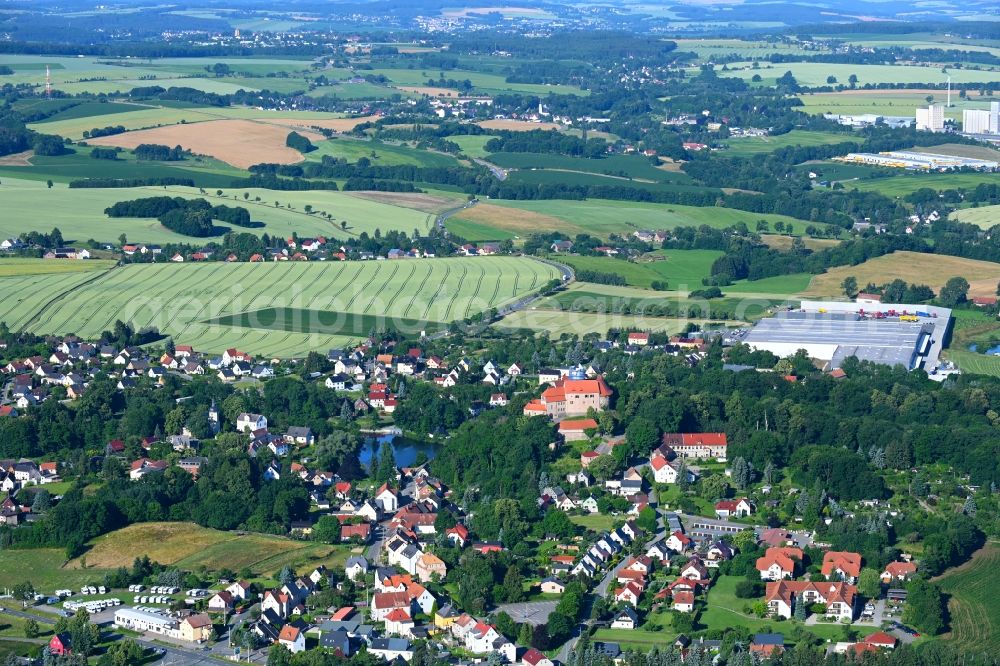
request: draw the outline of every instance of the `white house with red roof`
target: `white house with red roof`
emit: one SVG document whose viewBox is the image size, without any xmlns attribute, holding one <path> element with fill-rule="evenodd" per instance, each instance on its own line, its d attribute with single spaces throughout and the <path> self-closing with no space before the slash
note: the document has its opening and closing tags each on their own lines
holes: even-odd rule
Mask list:
<svg viewBox="0 0 1000 666">
<path fill-rule="evenodd" d="M 721 432 L 713 433 L 668 433 L 663 435 L 662 442 L 662 448 L 669 449 L 678 457 L 683 458 L 706 459 L 715 459 L 720 462 L 726 460 L 728 443 L 726 433 Z"/>
<path fill-rule="evenodd" d="M 404 637 L 411 637 L 415 624 L 408 611 L 402 608 L 395 608 L 386 615 L 384 619 L 386 634 Z"/>
<path fill-rule="evenodd" d="M 745 517 L 751 515 L 753 508 L 752 504 L 745 498 L 730 500 L 723 500 L 716 503 L 714 508 L 717 517 L 721 519 L 726 519 L 734 517 Z"/>
<path fill-rule="evenodd" d="M 566 442 L 583 440 L 588 438 L 587 430 L 595 431 L 599 428 L 597 421 L 591 418 L 585 418 L 581 419 L 569 419 L 559 422 L 558 431 Z"/>
<path fill-rule="evenodd" d="M 634 581 L 630 581 L 622 587 L 614 589 L 614 599 L 616 603 L 627 603 L 633 606 L 637 606 L 643 591 L 643 587 L 638 583 Z"/>
<path fill-rule="evenodd" d="M 664 540 L 664 545 L 671 550 L 678 553 L 682 553 L 689 549 L 692 545 L 692 540 L 681 532 L 679 531 L 675 531 Z"/>
<path fill-rule="evenodd" d="M 521 663 L 525 666 L 553 666 L 553 662 L 537 649 L 533 648 L 529 648 L 521 657 Z"/>
<path fill-rule="evenodd" d="M 649 344 L 650 334 L 645 332 L 629 332 L 627 338 L 628 345 L 645 346 Z"/>
</svg>

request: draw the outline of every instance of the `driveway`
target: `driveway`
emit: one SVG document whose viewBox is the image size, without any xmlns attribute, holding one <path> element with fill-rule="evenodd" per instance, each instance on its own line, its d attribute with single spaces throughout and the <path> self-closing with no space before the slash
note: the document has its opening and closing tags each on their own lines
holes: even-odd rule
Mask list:
<svg viewBox="0 0 1000 666">
<path fill-rule="evenodd" d="M 548 601 L 526 602 L 501 605 L 498 610 L 505 612 L 517 623 L 527 623 L 533 626 L 537 626 L 545 623 L 550 615 L 556 608 L 558 601 L 554 600 Z"/>
</svg>

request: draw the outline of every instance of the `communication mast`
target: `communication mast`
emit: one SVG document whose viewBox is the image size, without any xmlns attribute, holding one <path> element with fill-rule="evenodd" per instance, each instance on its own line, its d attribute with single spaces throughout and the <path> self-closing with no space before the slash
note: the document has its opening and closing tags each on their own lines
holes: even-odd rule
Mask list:
<svg viewBox="0 0 1000 666">
<path fill-rule="evenodd" d="M 51 92 L 52 90 L 50 68 L 49 65 L 46 65 L 45 84 L 45 91 L 46 97 L 51 97 Z"/>
</svg>

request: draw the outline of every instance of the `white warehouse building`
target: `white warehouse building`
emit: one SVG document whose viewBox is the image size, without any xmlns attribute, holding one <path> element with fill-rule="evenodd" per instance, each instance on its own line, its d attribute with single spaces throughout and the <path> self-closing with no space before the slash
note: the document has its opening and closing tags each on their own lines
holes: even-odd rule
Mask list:
<svg viewBox="0 0 1000 666">
<path fill-rule="evenodd" d="M 792 356 L 801 349 L 811 358 L 826 362 L 828 368 L 839 367 L 847 357 L 891 366 L 900 365 L 909 370 L 921 368 L 931 371 L 937 367 L 939 354 L 946 335 L 951 313 L 949 309 L 932 306 L 864 302 L 802 301 L 800 310 L 785 312 L 759 321 L 742 341 L 754 349 L 769 351 L 779 357 Z"/>
<path fill-rule="evenodd" d="M 119 628 L 123 628 L 139 632 L 150 632 L 168 636 L 177 626 L 177 621 L 173 619 L 159 614 L 132 608 L 123 608 L 116 611 L 114 618 L 114 625 Z"/>
</svg>

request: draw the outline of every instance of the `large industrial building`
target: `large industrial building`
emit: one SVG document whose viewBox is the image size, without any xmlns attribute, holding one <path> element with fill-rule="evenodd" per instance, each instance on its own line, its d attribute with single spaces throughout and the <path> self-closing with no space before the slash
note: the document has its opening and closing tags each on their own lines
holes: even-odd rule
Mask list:
<svg viewBox="0 0 1000 666">
<path fill-rule="evenodd" d="M 944 107 L 940 104 L 930 104 L 926 107 L 921 107 L 917 108 L 915 113 L 916 125 L 917 130 L 936 132 L 940 132 L 944 130 Z"/>
<path fill-rule="evenodd" d="M 962 132 L 965 134 L 980 135 L 996 135 L 1000 134 L 1000 102 L 995 101 L 990 104 L 990 109 L 967 109 L 963 111 L 963 115 Z"/>
<path fill-rule="evenodd" d="M 1000 167 L 1000 162 L 993 160 L 986 160 L 948 155 L 916 152 L 912 151 L 888 151 L 880 153 L 851 153 L 834 159 L 849 163 L 917 170 L 951 170 L 959 168 L 969 168 L 979 170 L 994 170 Z"/>
<path fill-rule="evenodd" d="M 949 309 L 926 305 L 884 304 L 868 300 L 862 302 L 802 301 L 800 309 L 780 313 L 773 317 L 760 320 L 742 341 L 756 350 L 767 350 L 780 357 L 792 356 L 801 348 L 812 358 L 825 362 L 828 368 L 837 368 L 849 357 L 886 365 L 900 365 L 909 370 L 921 368 L 931 372 L 937 368 L 940 351 L 946 339 L 951 313 Z"/>
</svg>

